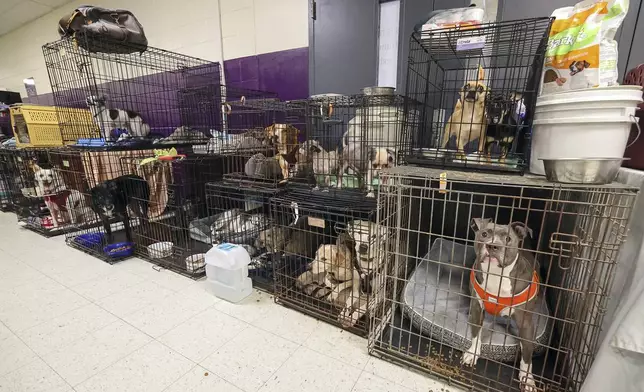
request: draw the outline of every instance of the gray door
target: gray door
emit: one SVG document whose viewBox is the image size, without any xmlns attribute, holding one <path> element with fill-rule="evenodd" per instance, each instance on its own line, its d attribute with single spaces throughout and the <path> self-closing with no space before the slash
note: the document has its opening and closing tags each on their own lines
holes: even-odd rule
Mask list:
<svg viewBox="0 0 644 392">
<path fill-rule="evenodd" d="M 363 87 L 376 85 L 377 75 L 377 54 L 378 0 L 317 0 L 313 3 L 316 10 L 311 13 L 310 26 L 309 58 L 310 62 L 309 90 L 311 95 L 323 93 L 357 94 Z"/>
<path fill-rule="evenodd" d="M 398 92 L 403 93 L 406 91 L 406 81 L 409 51 L 410 38 L 414 30 L 415 25 L 426 20 L 428 16 L 432 11 L 452 8 L 465 7 L 469 5 L 469 0 L 401 0 L 399 53 L 397 87 Z"/>
</svg>

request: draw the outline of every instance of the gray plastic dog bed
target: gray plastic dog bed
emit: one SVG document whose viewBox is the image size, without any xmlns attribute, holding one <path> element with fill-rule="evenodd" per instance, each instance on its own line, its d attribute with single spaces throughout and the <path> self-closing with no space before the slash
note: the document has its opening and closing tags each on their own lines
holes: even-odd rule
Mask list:
<svg viewBox="0 0 644 392">
<path fill-rule="evenodd" d="M 403 312 L 423 334 L 464 352 L 471 344 L 471 333 L 467 323 L 469 311 L 469 272 L 475 261 L 475 253 L 473 247 L 438 238 L 434 241 L 429 252 L 414 271 L 403 293 Z M 482 333 L 482 357 L 503 362 L 513 362 L 520 351 L 517 324 L 508 317 L 495 317 L 486 313 Z M 539 314 L 535 314 L 536 336 L 535 354 L 543 354 L 550 339 L 549 317 L 543 315 L 550 315 L 544 296 L 540 292 L 539 297 L 540 305 Z"/>
</svg>

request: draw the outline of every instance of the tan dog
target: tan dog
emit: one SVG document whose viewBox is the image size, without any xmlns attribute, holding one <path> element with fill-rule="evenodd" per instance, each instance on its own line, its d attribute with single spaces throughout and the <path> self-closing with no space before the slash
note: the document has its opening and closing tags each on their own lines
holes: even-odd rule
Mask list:
<svg viewBox="0 0 644 392">
<path fill-rule="evenodd" d="M 290 165 L 295 164 L 295 157 L 299 148 L 298 138 L 300 131 L 291 125 L 285 124 L 273 124 L 265 129 L 266 136 L 276 148 L 278 153 L 277 158 L 279 162 L 283 177 L 286 180 L 289 176 L 289 169 Z"/>
<path fill-rule="evenodd" d="M 457 155 L 461 158 L 465 158 L 464 148 L 467 143 L 478 138 L 478 151 L 483 151 L 485 144 L 485 130 L 487 126 L 487 120 L 485 106 L 488 91 L 488 87 L 483 83 L 484 77 L 484 69 L 479 65 L 478 76 L 478 81 L 468 81 L 460 91 L 460 95 L 453 112 L 448 121 L 445 128 L 442 147 L 447 148 L 447 145 L 452 135 L 456 135 L 457 149 Z"/>
</svg>

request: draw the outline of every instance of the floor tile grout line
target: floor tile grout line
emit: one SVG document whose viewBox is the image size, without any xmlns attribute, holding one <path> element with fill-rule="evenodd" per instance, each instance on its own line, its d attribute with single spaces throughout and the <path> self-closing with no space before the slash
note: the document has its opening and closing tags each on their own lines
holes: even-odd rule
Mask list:
<svg viewBox="0 0 644 392">
<path fill-rule="evenodd" d="M 73 386 L 63 377 L 43 358 L 21 338 L 16 332 L 12 333 L 38 358 L 59 377 L 66 384 L 73 389 Z M 15 370 L 0 376 L 0 378 L 5 377 L 10 374 L 32 364 L 32 363 L 36 362 L 36 359 L 33 360 Z"/>
</svg>

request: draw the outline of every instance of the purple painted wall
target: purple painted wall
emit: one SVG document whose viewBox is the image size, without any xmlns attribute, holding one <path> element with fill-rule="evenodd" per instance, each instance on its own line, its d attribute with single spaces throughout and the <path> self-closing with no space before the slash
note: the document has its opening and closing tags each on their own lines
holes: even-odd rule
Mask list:
<svg viewBox="0 0 644 392">
<path fill-rule="evenodd" d="M 236 87 L 273 92 L 277 93 L 280 99 L 287 100 L 304 99 L 308 97 L 309 69 L 309 56 L 308 47 L 299 48 L 233 59 L 224 61 L 224 69 L 227 85 Z"/>
</svg>

